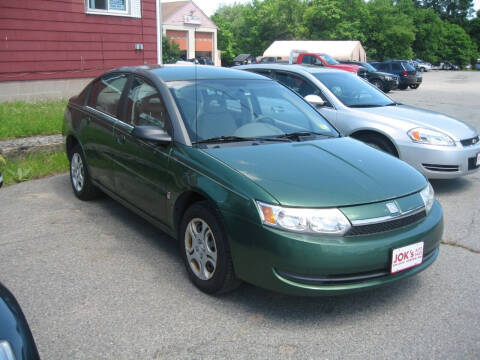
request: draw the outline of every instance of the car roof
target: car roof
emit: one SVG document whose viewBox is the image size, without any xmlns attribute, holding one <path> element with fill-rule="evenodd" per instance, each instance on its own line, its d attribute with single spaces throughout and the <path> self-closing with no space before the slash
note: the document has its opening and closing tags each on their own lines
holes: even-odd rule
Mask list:
<svg viewBox="0 0 480 360">
<path fill-rule="evenodd" d="M 247 65 L 243 65 L 234 67 L 236 69 L 246 70 L 251 69 L 261 69 L 280 70 L 291 71 L 299 73 L 305 72 L 313 74 L 318 73 L 345 73 L 345 71 L 337 69 L 330 68 L 326 68 L 312 65 L 312 66 L 305 65 L 287 64 L 251 64 Z"/>
<path fill-rule="evenodd" d="M 145 65 L 130 67 L 122 67 L 114 69 L 108 72 L 127 72 L 140 74 L 145 73 L 153 74 L 165 82 L 172 81 L 200 80 L 217 79 L 231 79 L 254 80 L 270 80 L 270 79 L 260 75 L 232 69 L 205 65 L 173 65 Z"/>
</svg>

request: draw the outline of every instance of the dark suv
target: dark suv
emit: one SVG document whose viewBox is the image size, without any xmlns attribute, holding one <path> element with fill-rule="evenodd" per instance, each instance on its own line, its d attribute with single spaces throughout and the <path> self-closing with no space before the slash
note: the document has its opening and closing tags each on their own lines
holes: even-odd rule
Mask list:
<svg viewBox="0 0 480 360">
<path fill-rule="evenodd" d="M 376 62 L 369 63 L 374 66 L 378 71 L 380 71 L 397 75 L 399 79 L 399 83 L 398 88 L 402 90 L 406 89 L 409 85 L 414 85 L 414 87 L 418 87 L 417 77 L 416 70 L 408 61 L 404 60 L 388 60 L 390 61 Z"/>
<path fill-rule="evenodd" d="M 370 64 L 366 62 L 350 61 L 342 61 L 340 63 L 357 65 L 363 67 L 358 71 L 358 75 L 366 79 L 371 83 L 381 90 L 386 93 L 397 88 L 399 84 L 398 77 L 399 76 L 389 73 L 377 71 L 377 69 Z"/>
</svg>

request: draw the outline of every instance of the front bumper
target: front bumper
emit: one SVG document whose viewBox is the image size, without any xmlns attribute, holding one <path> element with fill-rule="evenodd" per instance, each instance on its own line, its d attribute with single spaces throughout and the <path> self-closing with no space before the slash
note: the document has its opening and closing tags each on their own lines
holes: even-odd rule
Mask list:
<svg viewBox="0 0 480 360">
<path fill-rule="evenodd" d="M 227 217 L 227 226 L 235 271 L 238 277 L 257 286 L 284 293 L 296 295 L 335 295 L 380 286 L 418 273 L 433 263 L 438 253 L 439 244 L 443 231 L 443 216 L 441 206 L 435 202 L 428 216 L 419 222 L 396 230 L 372 235 L 344 237 L 332 237 L 288 232 L 266 227 L 259 224 L 248 223 L 240 217 Z M 418 266 L 392 275 L 389 273 L 392 249 L 424 241 L 425 261 Z M 300 279 L 305 278 L 323 279 L 327 278 L 334 279 L 350 278 L 345 281 L 315 282 Z M 382 272 L 382 276 L 370 277 L 367 274 L 377 274 Z M 292 275 L 297 277 L 295 282 Z"/>
<path fill-rule="evenodd" d="M 429 179 L 450 179 L 474 173 L 480 169 L 476 164 L 476 160 L 477 156 L 480 152 L 480 143 L 473 145 L 467 146 L 457 143 L 456 146 L 437 146 L 417 144 L 412 142 L 396 143 L 400 159 L 408 163 L 417 169 Z"/>
<path fill-rule="evenodd" d="M 388 81 L 384 80 L 385 85 L 386 89 L 390 90 L 394 90 L 398 88 L 399 82 L 398 78 L 392 78 L 392 80 Z"/>
</svg>

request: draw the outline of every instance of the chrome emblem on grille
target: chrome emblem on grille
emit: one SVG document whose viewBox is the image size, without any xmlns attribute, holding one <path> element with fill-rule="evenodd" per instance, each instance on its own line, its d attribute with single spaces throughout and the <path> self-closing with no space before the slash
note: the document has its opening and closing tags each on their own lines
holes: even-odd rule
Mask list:
<svg viewBox="0 0 480 360">
<path fill-rule="evenodd" d="M 399 210 L 396 204 L 392 202 L 390 202 L 386 204 L 387 209 L 388 209 L 391 214 L 394 214 L 399 212 Z"/>
</svg>

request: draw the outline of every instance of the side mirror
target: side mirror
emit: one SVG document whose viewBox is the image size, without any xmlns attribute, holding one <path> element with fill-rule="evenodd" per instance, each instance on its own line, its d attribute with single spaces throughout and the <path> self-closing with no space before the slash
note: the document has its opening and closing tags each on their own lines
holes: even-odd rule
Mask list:
<svg viewBox="0 0 480 360">
<path fill-rule="evenodd" d="M 325 105 L 325 101 L 319 96 L 317 95 L 311 94 L 304 97 L 304 99 L 309 103 L 315 107 L 321 107 Z"/>
<path fill-rule="evenodd" d="M 155 126 L 149 126 L 141 125 L 139 126 L 135 126 L 132 132 L 132 135 L 140 139 L 154 142 L 159 143 L 168 143 L 172 141 L 171 137 L 165 130 Z"/>
</svg>

